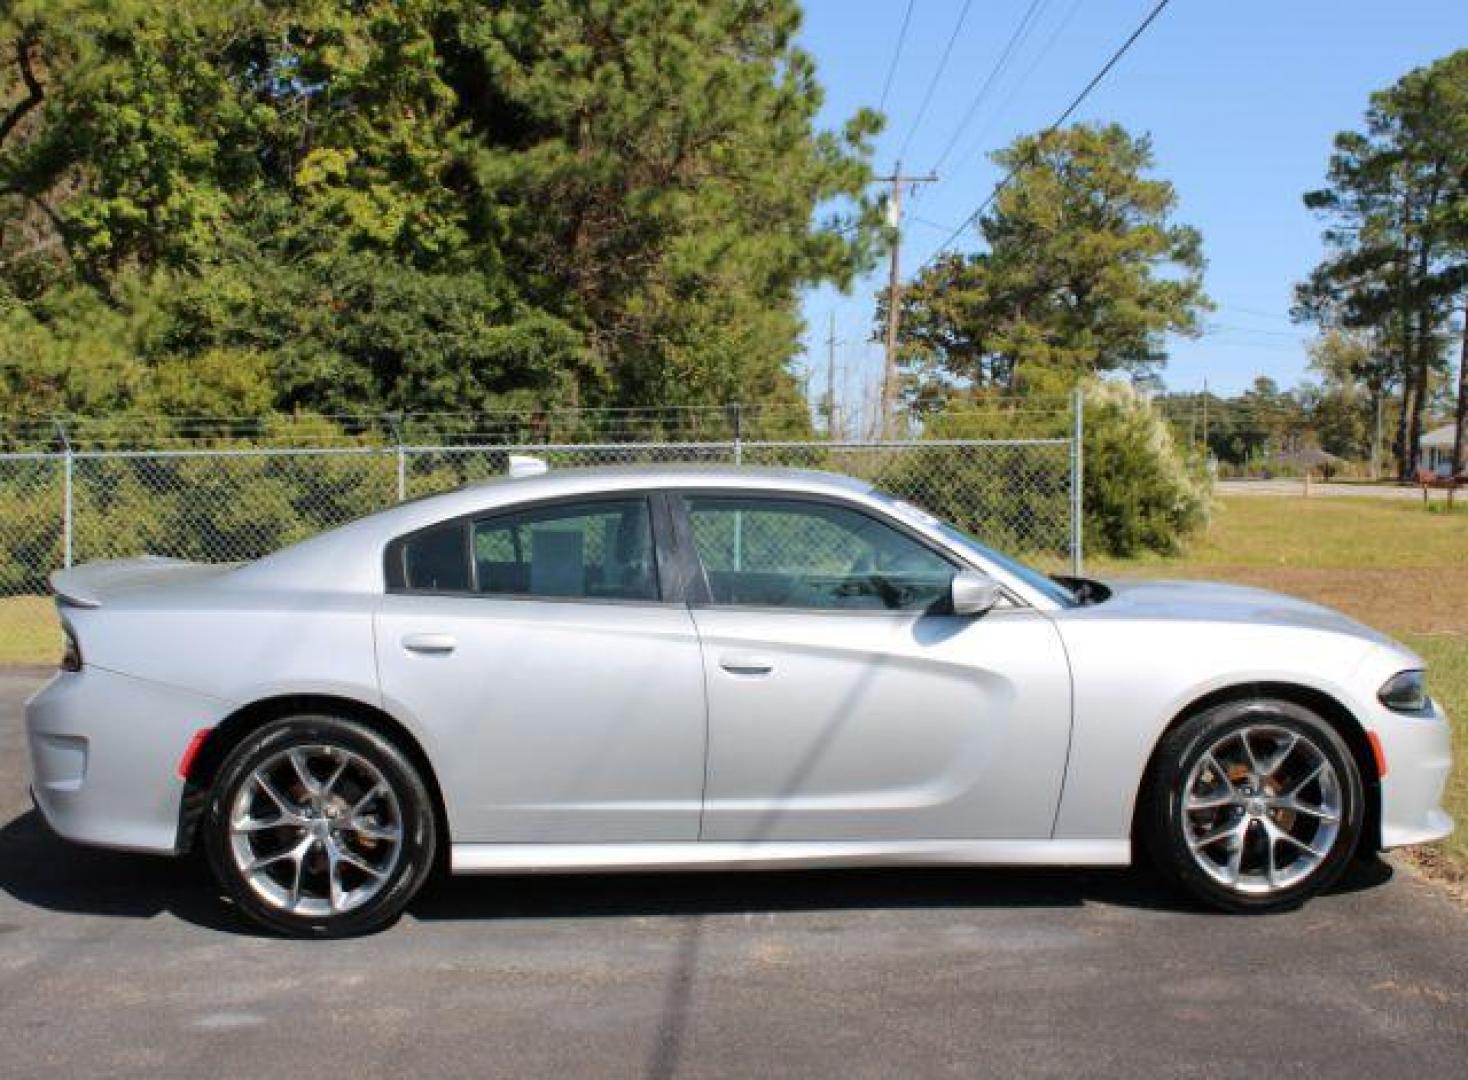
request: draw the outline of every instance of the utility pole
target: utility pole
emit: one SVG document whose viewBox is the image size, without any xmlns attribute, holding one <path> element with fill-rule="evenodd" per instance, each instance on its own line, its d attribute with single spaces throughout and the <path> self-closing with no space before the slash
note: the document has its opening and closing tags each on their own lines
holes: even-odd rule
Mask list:
<svg viewBox="0 0 1468 1080">
<path fill-rule="evenodd" d="M 841 436 L 841 428 L 838 417 L 836 391 L 836 347 L 838 343 L 835 334 L 835 314 L 832 310 L 828 315 L 828 335 L 826 342 L 828 351 L 827 378 L 827 388 L 825 404 L 828 440 L 837 441 Z"/>
<path fill-rule="evenodd" d="M 900 264 L 903 185 L 937 182 L 936 174 L 904 176 L 899 161 L 891 175 L 873 178 L 877 181 L 891 183 L 891 194 L 888 205 L 888 224 L 895 232 L 890 257 L 886 343 L 883 378 L 881 383 L 879 429 L 883 438 L 891 438 L 895 430 L 896 357 L 901 295 Z"/>
</svg>

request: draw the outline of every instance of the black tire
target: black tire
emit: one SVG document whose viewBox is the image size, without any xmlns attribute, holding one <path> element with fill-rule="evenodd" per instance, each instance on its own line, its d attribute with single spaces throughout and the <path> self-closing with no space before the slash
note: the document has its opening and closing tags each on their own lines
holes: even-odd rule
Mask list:
<svg viewBox="0 0 1468 1080">
<path fill-rule="evenodd" d="M 1354 756 L 1338 732 L 1315 712 L 1291 702 L 1262 697 L 1225 703 L 1193 716 L 1168 733 L 1158 746 L 1141 808 L 1139 837 L 1157 870 L 1168 882 L 1212 907 L 1235 913 L 1262 913 L 1292 909 L 1332 885 L 1351 863 L 1358 847 L 1363 826 L 1365 799 L 1361 775 Z M 1340 803 L 1333 836 L 1316 844 L 1316 837 L 1327 835 L 1330 826 L 1309 816 L 1298 816 L 1306 840 L 1326 854 L 1306 873 L 1302 865 L 1314 857 L 1296 850 L 1293 842 L 1281 842 L 1286 853 L 1294 851 L 1302 878 L 1261 893 L 1248 890 L 1261 888 L 1256 871 L 1253 881 L 1237 887 L 1220 880 L 1199 864 L 1202 857 L 1226 863 L 1234 850 L 1232 839 L 1208 846 L 1206 838 L 1232 824 L 1218 815 L 1231 814 L 1251 846 L 1247 851 L 1259 863 L 1264 858 L 1275 858 L 1276 845 L 1271 843 L 1263 822 L 1250 827 L 1244 823 L 1254 810 L 1241 807 L 1190 812 L 1196 816 L 1185 818 L 1183 803 L 1189 779 L 1206 753 L 1220 746 L 1240 748 L 1239 732 L 1275 729 L 1307 741 L 1294 761 L 1314 751 L 1336 772 L 1331 797 Z M 1289 740 L 1271 741 L 1267 734 L 1253 736 L 1253 744 L 1282 748 Z M 1188 835 L 1190 829 L 1207 854 L 1195 857 Z M 1235 792 L 1232 782 L 1216 789 L 1225 795 Z M 1246 790 L 1252 778 L 1242 778 L 1238 791 Z M 1310 771 L 1302 764 L 1294 780 Z M 1230 868 L 1223 866 L 1218 872 L 1227 877 Z M 1210 765 L 1202 775 L 1214 776 Z"/>
<path fill-rule="evenodd" d="M 220 886 L 248 918 L 271 930 L 295 937 L 328 938 L 352 936 L 375 930 L 394 920 L 424 884 L 434 865 L 437 838 L 433 801 L 418 770 L 396 745 L 368 727 L 343 717 L 313 714 L 288 716 L 273 720 L 244 739 L 227 757 L 211 790 L 201 825 L 208 862 Z M 260 767 L 288 750 L 304 747 L 337 749 L 369 764 L 391 790 L 400 847 L 390 870 L 372 882 L 377 891 L 358 907 L 335 913 L 301 913 L 270 902 L 257 891 L 236 861 L 229 817 L 242 788 Z"/>
</svg>

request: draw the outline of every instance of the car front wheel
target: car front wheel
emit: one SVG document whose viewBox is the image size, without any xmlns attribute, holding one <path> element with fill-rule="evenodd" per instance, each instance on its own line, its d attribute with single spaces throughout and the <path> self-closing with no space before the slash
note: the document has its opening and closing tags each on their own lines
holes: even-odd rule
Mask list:
<svg viewBox="0 0 1468 1080">
<path fill-rule="evenodd" d="M 1224 703 L 1188 719 L 1165 737 L 1159 748 L 1143 822 L 1153 859 L 1167 877 L 1208 904 L 1234 912 L 1259 912 L 1290 908 L 1329 886 L 1348 865 L 1361 837 L 1364 802 L 1362 780 L 1353 755 L 1336 730 L 1315 713 L 1290 701 L 1257 699 Z"/>
<path fill-rule="evenodd" d="M 395 918 L 424 882 L 432 866 L 436 839 L 432 802 L 418 771 L 398 748 L 375 731 L 353 721 L 333 716 L 302 715 L 276 719 L 245 739 L 228 757 L 212 790 L 204 822 L 206 848 L 214 875 L 246 915 L 272 929 L 297 936 L 338 937 L 372 930 Z"/>
</svg>

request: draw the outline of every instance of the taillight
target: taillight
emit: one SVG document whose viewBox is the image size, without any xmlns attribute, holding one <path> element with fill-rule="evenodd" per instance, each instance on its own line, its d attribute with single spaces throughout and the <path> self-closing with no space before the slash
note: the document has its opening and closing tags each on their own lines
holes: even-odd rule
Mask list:
<svg viewBox="0 0 1468 1080">
<path fill-rule="evenodd" d="M 73 633 L 69 627 L 63 627 L 64 641 L 63 653 L 60 664 L 61 670 L 75 672 L 82 670 L 82 658 L 79 646 Z"/>
</svg>

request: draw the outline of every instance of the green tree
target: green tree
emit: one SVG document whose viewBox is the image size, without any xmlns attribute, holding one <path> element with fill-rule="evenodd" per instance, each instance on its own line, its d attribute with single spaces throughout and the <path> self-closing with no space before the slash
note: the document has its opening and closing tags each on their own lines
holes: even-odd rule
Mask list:
<svg viewBox="0 0 1468 1080">
<path fill-rule="evenodd" d="M 43 408 L 159 406 L 177 380 L 157 373 L 238 349 L 271 390 L 274 408 L 341 411 L 800 400 L 788 363 L 799 349 L 798 291 L 817 282 L 846 283 L 872 259 L 880 228 L 864 192 L 876 115 L 862 111 L 836 133 L 815 128 L 821 93 L 810 58 L 793 43 L 800 16 L 796 0 L 374 0 L 362 1 L 12 0 L 0 23 L 0 361 L 7 399 Z M 133 365 L 112 400 L 78 393 L 74 373 L 38 371 L 27 357 L 40 345 L 97 369 L 82 382 L 106 382 L 108 366 Z M 113 350 L 82 349 L 91 296 L 135 332 Z M 226 374 L 218 362 L 202 362 L 200 377 Z M 239 398 L 237 371 L 220 399 Z"/>
<path fill-rule="evenodd" d="M 1375 459 L 1375 419 L 1378 408 L 1384 408 L 1386 368 L 1368 333 L 1331 328 L 1308 346 L 1312 369 L 1319 381 L 1303 388 L 1301 394 L 1311 429 L 1317 435 L 1322 449 L 1348 459 Z"/>
<path fill-rule="evenodd" d="M 918 411 L 931 411 L 956 396 L 994 390 L 1006 393 L 1074 383 L 1083 376 L 1117 371 L 1141 379 L 1164 363 L 1163 340 L 1167 333 L 1197 334 L 1200 314 L 1210 306 L 1202 287 L 1203 256 L 1198 231 L 1173 220 L 1178 198 L 1170 182 L 1146 177 L 1153 164 L 1150 142 L 1114 125 L 1082 125 L 1021 138 L 994 157 L 997 165 L 1014 174 L 977 225 L 985 246 L 978 254 L 950 254 L 923 270 L 903 294 L 901 357 L 909 400 Z"/>
<path fill-rule="evenodd" d="M 1326 325 L 1372 329 L 1390 347 L 1391 380 L 1400 384 L 1402 404 L 1397 425 L 1396 446 L 1401 476 L 1411 476 L 1419 469 L 1419 441 L 1434 374 L 1444 369 L 1450 314 L 1458 296 L 1468 287 L 1468 50 L 1461 50 L 1427 67 L 1411 71 L 1389 89 L 1372 94 L 1363 130 L 1338 133 L 1327 171 L 1327 187 L 1305 194 L 1305 204 L 1325 217 L 1328 256 L 1297 290 L 1297 313 Z"/>
</svg>

